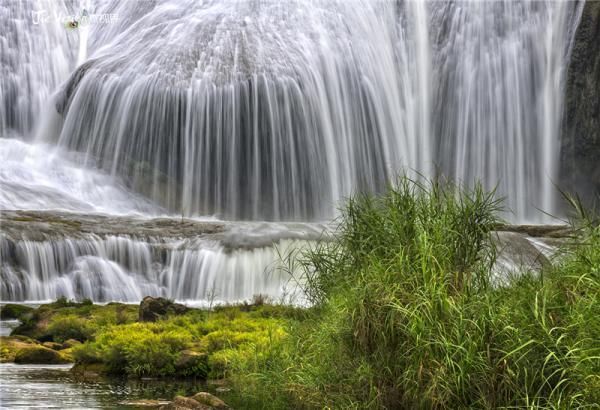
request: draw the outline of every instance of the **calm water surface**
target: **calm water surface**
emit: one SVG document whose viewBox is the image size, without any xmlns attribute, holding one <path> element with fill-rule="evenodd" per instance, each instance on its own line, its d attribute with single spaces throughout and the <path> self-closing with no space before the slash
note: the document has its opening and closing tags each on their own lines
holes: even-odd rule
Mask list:
<svg viewBox="0 0 600 410">
<path fill-rule="evenodd" d="M 140 380 L 110 379 L 99 381 L 80 381 L 73 377 L 69 371 L 72 365 L 17 365 L 10 363 L 0 364 L 0 409 L 129 409 L 142 408 L 127 404 L 127 402 L 142 399 L 171 400 L 177 394 L 189 395 L 202 390 L 204 386 L 200 382 L 172 380 Z"/>
</svg>

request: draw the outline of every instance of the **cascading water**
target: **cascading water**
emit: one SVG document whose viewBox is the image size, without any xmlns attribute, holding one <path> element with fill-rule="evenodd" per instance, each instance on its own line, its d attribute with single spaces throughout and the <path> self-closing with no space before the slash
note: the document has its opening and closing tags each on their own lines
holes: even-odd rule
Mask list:
<svg viewBox="0 0 600 410">
<path fill-rule="evenodd" d="M 225 302 L 247 300 L 259 294 L 285 298 L 285 302 L 301 303 L 301 299 L 296 294 L 296 283 L 275 265 L 279 253 L 283 254 L 303 246 L 302 242 L 283 240 L 275 247 L 270 246 L 247 250 L 240 249 L 229 251 L 216 241 L 172 240 L 166 241 L 156 238 L 141 239 L 127 236 L 110 236 L 103 238 L 92 234 L 75 239 L 71 238 L 44 241 L 12 240 L 0 236 L 0 256 L 2 257 L 0 295 L 3 301 L 50 301 L 62 296 L 72 299 L 88 298 L 98 302 L 117 301 L 138 303 L 146 295 L 167 297 L 193 304 L 205 302 Z"/>
<path fill-rule="evenodd" d="M 511 220 L 541 222 L 550 220 L 541 211 L 558 216 L 556 203 L 559 144 L 563 93 L 563 77 L 571 42 L 581 11 L 577 3 L 565 1 L 539 2 L 493 1 L 442 3 L 432 10 L 435 78 L 438 85 L 434 113 L 437 144 L 436 158 L 443 173 L 455 180 L 470 183 L 476 180 L 483 182 L 488 189 L 496 187 L 499 195 L 506 197 L 506 206 L 513 214 Z"/>
<path fill-rule="evenodd" d="M 0 184 L 0 209 L 46 210 L 51 220 L 57 210 L 151 217 L 170 214 L 171 218 L 211 216 L 227 220 L 330 221 L 340 200 L 356 192 L 379 192 L 399 173 L 428 177 L 437 172 L 470 185 L 476 178 L 506 197 L 515 221 L 543 221 L 546 217 L 535 208 L 554 213 L 554 186 L 562 105 L 562 78 L 581 5 L 575 2 L 459 1 L 296 1 L 223 0 L 137 1 L 87 0 L 83 2 L 31 0 L 0 5 Z M 282 294 L 282 277 L 262 277 L 278 256 L 273 243 L 286 247 L 300 242 L 270 241 L 250 249 L 241 243 L 226 251 L 222 242 L 145 235 L 89 233 L 67 237 L 20 238 L 4 234 L 2 259 L 2 297 L 13 300 L 53 298 L 60 295 L 134 301 L 147 294 L 205 301 L 211 285 L 223 300 L 246 298 L 255 293 Z"/>
<path fill-rule="evenodd" d="M 216 214 L 235 219 L 314 220 L 331 218 L 337 201 L 357 190 L 380 190 L 402 166 L 425 173 L 432 164 L 429 145 L 427 99 L 420 100 L 419 93 L 428 93 L 428 60 L 418 49 L 427 45 L 398 24 L 395 2 L 208 2 L 186 1 L 157 6 L 149 2 L 125 2 L 107 7 L 126 23 L 103 28 L 102 33 L 90 35 L 91 58 L 67 83 L 56 104 L 60 106 L 65 119 L 58 143 L 91 155 L 110 173 L 129 176 L 133 186 L 167 207 L 189 215 Z M 410 3 L 415 27 L 425 26 L 423 5 Z M 398 70 L 398 66 L 412 66 L 411 61 L 418 61 L 409 71 Z"/>
</svg>

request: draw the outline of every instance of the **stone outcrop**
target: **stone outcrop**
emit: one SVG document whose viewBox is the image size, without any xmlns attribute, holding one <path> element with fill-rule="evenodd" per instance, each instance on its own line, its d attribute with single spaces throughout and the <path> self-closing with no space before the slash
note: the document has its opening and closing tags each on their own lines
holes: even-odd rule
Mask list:
<svg viewBox="0 0 600 410">
<path fill-rule="evenodd" d="M 587 204 L 596 200 L 600 191 L 600 1 L 587 1 L 584 7 L 580 22 L 575 35 L 566 81 L 566 94 L 561 146 L 561 186 L 569 192 L 577 192 Z"/>
</svg>

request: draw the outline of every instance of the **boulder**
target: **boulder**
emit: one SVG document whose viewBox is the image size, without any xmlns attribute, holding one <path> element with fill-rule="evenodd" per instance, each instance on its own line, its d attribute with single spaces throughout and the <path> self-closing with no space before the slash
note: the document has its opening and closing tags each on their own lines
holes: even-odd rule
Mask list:
<svg viewBox="0 0 600 410">
<path fill-rule="evenodd" d="M 207 392 L 200 392 L 191 397 L 199 403 L 209 406 L 211 408 L 219 410 L 226 410 L 230 408 L 224 401 L 213 395 Z"/>
<path fill-rule="evenodd" d="M 165 298 L 160 297 L 156 298 L 147 295 L 140 304 L 139 313 L 139 322 L 154 322 L 163 317 L 169 315 L 178 315 L 186 313 L 189 309 L 185 306 L 174 302 Z"/>
<path fill-rule="evenodd" d="M 109 374 L 109 368 L 105 365 L 101 363 L 75 363 L 75 365 L 71 368 L 70 373 L 78 379 L 85 380 L 93 380 L 98 379 Z"/>
<path fill-rule="evenodd" d="M 18 364 L 63 364 L 70 362 L 62 356 L 59 352 L 42 346 L 34 346 L 21 349 L 15 354 L 14 362 Z"/>
</svg>

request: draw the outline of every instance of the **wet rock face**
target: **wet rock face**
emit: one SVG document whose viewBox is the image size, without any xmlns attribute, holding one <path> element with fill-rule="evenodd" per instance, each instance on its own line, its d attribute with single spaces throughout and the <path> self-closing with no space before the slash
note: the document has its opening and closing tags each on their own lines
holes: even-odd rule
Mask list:
<svg viewBox="0 0 600 410">
<path fill-rule="evenodd" d="M 561 149 L 561 185 L 568 191 L 575 191 L 588 203 L 596 199 L 600 192 L 600 1 L 587 1 L 584 7 L 580 23 L 575 36 L 566 81 L 566 92 Z"/>
</svg>

